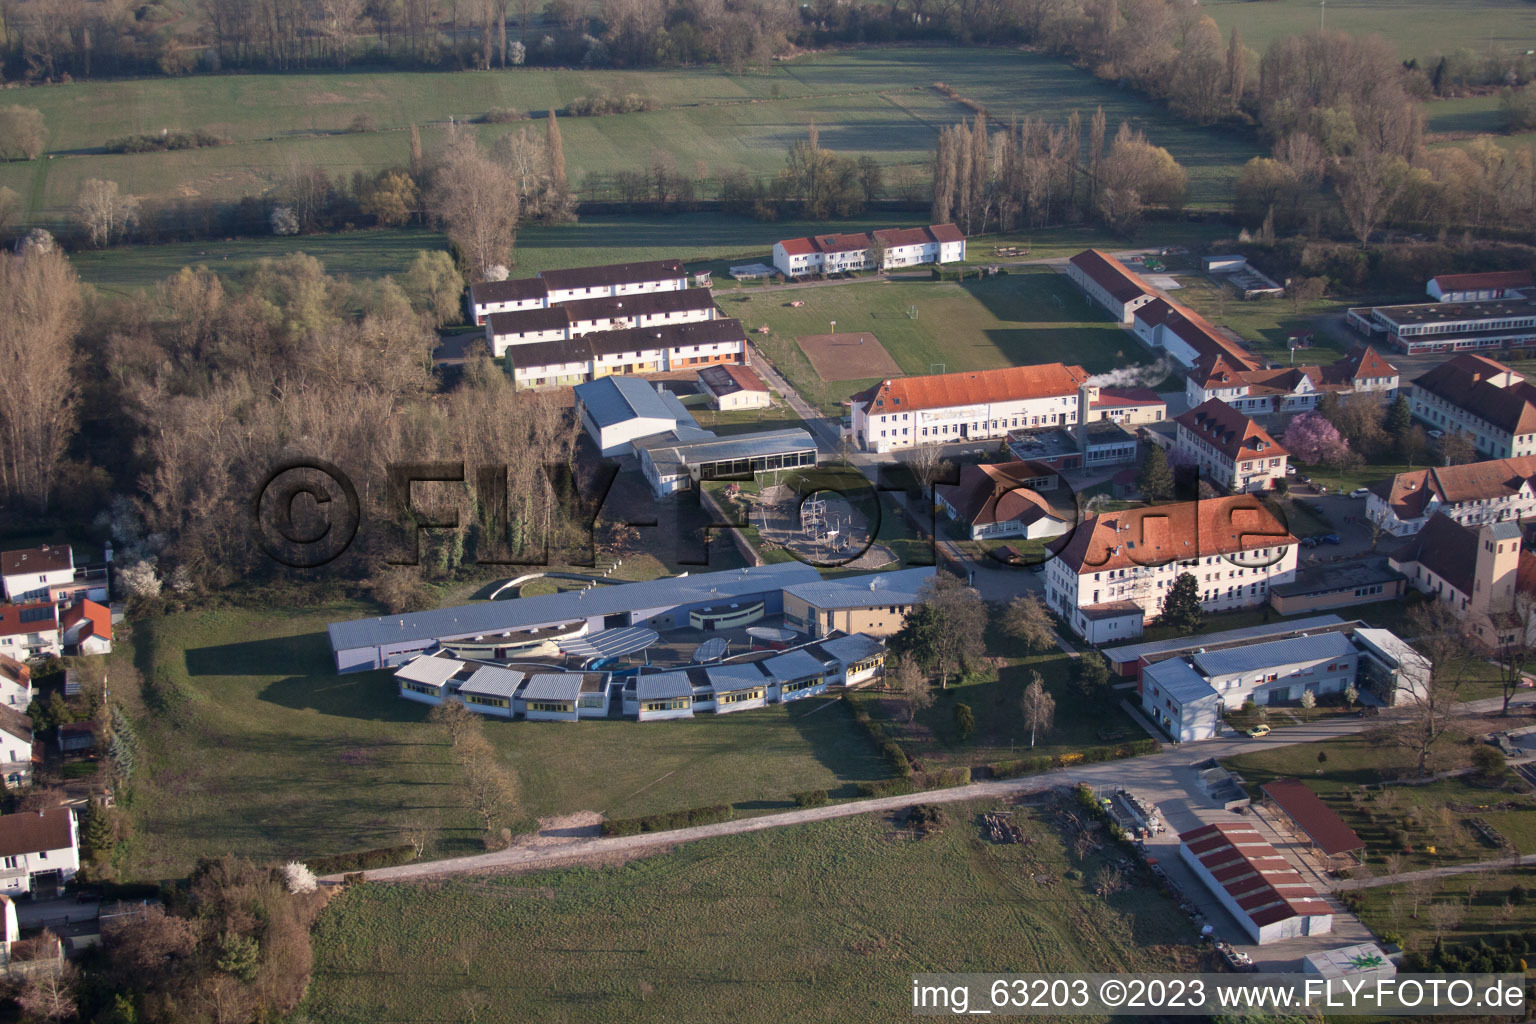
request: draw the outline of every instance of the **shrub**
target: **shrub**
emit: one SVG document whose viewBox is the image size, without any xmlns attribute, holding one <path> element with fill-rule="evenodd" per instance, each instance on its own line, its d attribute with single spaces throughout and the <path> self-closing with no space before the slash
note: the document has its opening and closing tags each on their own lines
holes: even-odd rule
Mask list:
<svg viewBox="0 0 1536 1024">
<path fill-rule="evenodd" d="M 1495 747 L 1482 743 L 1471 752 L 1471 763 L 1475 770 L 1485 778 L 1495 778 L 1502 775 L 1507 769 L 1507 760 L 1502 751 Z"/>
<path fill-rule="evenodd" d="M 527 115 L 513 108 L 499 108 L 491 108 L 478 119 L 479 123 L 490 124 L 503 124 L 527 119 Z"/>
<path fill-rule="evenodd" d="M 968 784 L 971 780 L 971 772 L 969 766 L 961 766 L 942 769 L 930 772 L 914 772 L 910 779 L 918 790 L 925 790 L 954 787 Z"/>
<path fill-rule="evenodd" d="M 290 861 L 280 869 L 284 884 L 289 892 L 295 894 L 311 893 L 317 890 L 318 884 L 316 877 L 311 869 L 303 863 L 296 861 Z"/>
<path fill-rule="evenodd" d="M 105 146 L 106 151 L 114 153 L 136 153 L 170 151 L 218 146 L 227 144 L 230 140 L 205 129 L 199 129 L 194 131 L 166 131 L 158 134 L 150 133 L 117 137 L 109 140 Z"/>
<path fill-rule="evenodd" d="M 407 862 L 415 858 L 415 848 L 409 844 L 369 849 L 334 855 L 309 858 L 300 866 L 306 866 L 313 875 L 361 872 L 366 870 L 392 866 Z"/>
<path fill-rule="evenodd" d="M 798 807 L 818 807 L 826 805 L 829 799 L 829 791 L 825 789 L 815 789 L 817 790 L 802 791 L 791 794 L 792 798 Z"/>
<path fill-rule="evenodd" d="M 914 779 L 904 778 L 896 778 L 861 782 L 857 784 L 857 790 L 860 796 L 869 797 L 878 797 L 909 794 L 919 790 Z"/>
<path fill-rule="evenodd" d="M 1049 770 L 1053 765 L 1053 758 L 1049 755 L 1035 755 L 1027 757 L 995 762 L 985 766 L 992 778 L 1009 778 Z"/>
<path fill-rule="evenodd" d="M 592 95 L 571 100 L 566 106 L 565 114 L 569 116 L 600 116 L 614 114 L 650 111 L 658 109 L 661 105 L 655 98 L 633 93 L 621 95 Z"/>
<path fill-rule="evenodd" d="M 349 123 L 346 130 L 349 133 L 372 133 L 378 130 L 377 122 L 373 116 L 366 112 L 360 112 Z"/>
<path fill-rule="evenodd" d="M 602 823 L 601 833 L 605 836 L 634 835 L 638 834 L 668 831 L 729 820 L 733 814 L 732 806 L 720 804 L 626 819 L 609 820 Z"/>
</svg>

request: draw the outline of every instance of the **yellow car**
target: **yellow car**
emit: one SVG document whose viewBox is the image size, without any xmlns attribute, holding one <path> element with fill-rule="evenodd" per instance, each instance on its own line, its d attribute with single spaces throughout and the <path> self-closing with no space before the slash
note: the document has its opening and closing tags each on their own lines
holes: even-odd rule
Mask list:
<svg viewBox="0 0 1536 1024">
<path fill-rule="evenodd" d="M 1253 738 L 1261 738 L 1270 734 L 1272 728 L 1267 724 L 1259 724 L 1247 730 L 1247 735 Z"/>
</svg>

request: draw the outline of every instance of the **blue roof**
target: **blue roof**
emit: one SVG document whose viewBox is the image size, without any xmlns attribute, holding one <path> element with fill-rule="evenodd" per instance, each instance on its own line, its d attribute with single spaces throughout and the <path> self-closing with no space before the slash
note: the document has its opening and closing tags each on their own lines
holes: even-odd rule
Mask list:
<svg viewBox="0 0 1536 1024">
<path fill-rule="evenodd" d="M 1206 676 L 1224 675 L 1235 672 L 1245 672 L 1308 661 L 1347 656 L 1356 653 L 1356 649 L 1348 637 L 1338 631 L 1307 635 L 1192 655 L 1193 661 Z"/>
<path fill-rule="evenodd" d="M 598 586 L 586 591 L 569 591 L 510 600 L 487 602 L 408 614 L 375 617 L 330 624 L 328 630 L 333 652 L 426 641 L 484 636 L 635 610 L 732 601 L 746 596 L 776 591 L 789 584 L 820 579 L 816 569 L 797 560 L 756 567 L 631 583 Z"/>
<path fill-rule="evenodd" d="M 1182 706 L 1201 699 L 1218 696 L 1216 690 L 1181 657 L 1162 661 L 1148 667 L 1143 674 L 1143 688 L 1150 681 L 1156 683 L 1165 694 Z"/>
<path fill-rule="evenodd" d="M 1102 653 L 1113 662 L 1121 663 L 1133 661 L 1140 657 L 1217 645 L 1248 639 L 1258 639 L 1305 630 L 1329 628 L 1344 624 L 1345 620 L 1335 614 L 1326 614 L 1201 635 L 1187 636 L 1103 649 Z"/>
<path fill-rule="evenodd" d="M 855 608 L 882 605 L 909 605 L 920 601 L 919 591 L 925 581 L 934 577 L 935 570 L 932 566 L 907 569 L 827 580 L 818 580 L 792 584 L 784 588 L 786 593 L 791 594 L 818 608 Z"/>
<path fill-rule="evenodd" d="M 600 427 L 608 427 L 636 418 L 652 418 L 676 421 L 676 415 L 673 408 L 652 385 L 640 378 L 607 376 L 577 385 L 574 390 L 578 402 L 583 405 L 591 419 Z M 674 398 L 672 403 L 681 408 Z"/>
</svg>

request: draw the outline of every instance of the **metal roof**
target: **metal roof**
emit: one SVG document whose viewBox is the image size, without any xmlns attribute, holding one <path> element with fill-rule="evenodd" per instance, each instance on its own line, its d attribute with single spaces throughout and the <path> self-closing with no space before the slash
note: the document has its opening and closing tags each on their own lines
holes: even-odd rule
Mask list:
<svg viewBox="0 0 1536 1024">
<path fill-rule="evenodd" d="M 465 663 L 453 658 L 439 654 L 419 656 L 402 665 L 395 673 L 396 678 L 417 682 L 440 687 L 455 675 L 464 667 Z"/>
<path fill-rule="evenodd" d="M 1104 649 L 1102 653 L 1113 662 L 1120 663 L 1135 661 L 1139 658 L 1171 653 L 1250 639 L 1259 639 L 1306 630 L 1325 629 L 1345 624 L 1345 620 L 1333 613 L 1195 636 L 1189 636 Z"/>
<path fill-rule="evenodd" d="M 1399 668 L 1406 667 L 1425 672 L 1430 670 L 1430 663 L 1428 659 L 1391 631 L 1384 629 L 1363 627 L 1355 630 L 1355 636 L 1370 649 L 1381 655 L 1395 660 Z"/>
<path fill-rule="evenodd" d="M 540 673 L 530 677 L 521 695 L 523 700 L 548 700 L 574 702 L 578 699 L 584 677 L 582 673 Z"/>
<path fill-rule="evenodd" d="M 713 637 L 697 645 L 690 659 L 694 664 L 717 661 L 726 655 L 729 645 L 729 641 L 723 637 Z"/>
<path fill-rule="evenodd" d="M 585 408 L 588 416 L 600 427 L 607 427 L 638 418 L 660 419 L 676 423 L 674 410 L 651 384 L 640 378 L 606 376 L 577 385 L 574 390 L 577 401 Z"/>
<path fill-rule="evenodd" d="M 818 580 L 792 584 L 784 588 L 786 594 L 791 594 L 816 608 L 856 608 L 880 605 L 900 605 L 915 604 L 920 600 L 919 591 L 925 581 L 934 577 L 934 567 L 918 567 L 907 569 L 827 580 Z"/>
<path fill-rule="evenodd" d="M 333 651 L 408 644 L 415 642 L 491 635 L 630 611 L 729 601 L 782 589 L 787 585 L 820 579 L 817 569 L 796 560 L 757 567 L 623 584 L 601 585 L 585 591 L 570 591 L 510 600 L 479 603 L 402 615 L 376 617 L 329 624 L 328 630 Z"/>
<path fill-rule="evenodd" d="M 1336 632 L 1326 632 L 1192 655 L 1194 663 L 1206 677 L 1236 672 L 1242 672 L 1356 654 L 1357 650 L 1346 635 Z"/>
<path fill-rule="evenodd" d="M 525 677 L 523 672 L 486 665 L 477 669 L 459 688 L 459 694 L 470 694 L 508 699 L 512 698 Z"/>
<path fill-rule="evenodd" d="M 1310 787 L 1295 777 L 1274 780 L 1261 786 L 1262 792 L 1271 799 L 1324 854 L 1331 856 L 1363 850 L 1366 845 L 1356 832 L 1341 819 L 1338 814 L 1324 803 Z"/>
<path fill-rule="evenodd" d="M 645 450 L 655 465 L 679 467 L 727 462 L 817 450 L 818 446 L 808 431 L 801 428 L 782 429 L 717 437 L 711 436 L 690 440 L 667 436 L 654 439 L 643 439 L 632 442 L 636 451 Z"/>
<path fill-rule="evenodd" d="M 704 669 L 714 692 L 727 692 L 743 690 L 767 685 L 770 681 L 761 667 L 762 662 L 748 662 L 714 666 Z"/>
<path fill-rule="evenodd" d="M 1182 658 L 1171 658 L 1150 666 L 1143 674 L 1143 687 L 1149 682 L 1155 682 L 1164 693 L 1177 702 L 1181 707 L 1205 698 L 1217 696 L 1215 689 Z"/>
<path fill-rule="evenodd" d="M 838 636 L 830 639 L 818 641 L 817 645 L 826 653 L 846 665 L 883 651 L 884 645 L 878 640 L 863 633 Z"/>
<path fill-rule="evenodd" d="M 686 673 L 679 671 L 653 673 L 637 676 L 636 687 L 637 699 L 641 701 L 671 699 L 693 696 L 693 687 Z"/>
<path fill-rule="evenodd" d="M 822 675 L 826 672 L 826 666 L 816 657 L 804 649 L 797 649 L 764 660 L 763 666 L 776 679 L 782 681 L 792 681 Z"/>
<path fill-rule="evenodd" d="M 599 658 L 618 657 L 637 652 L 652 646 L 660 636 L 655 630 L 643 627 L 623 627 L 625 628 L 603 630 L 580 637 L 557 642 L 562 653 L 586 658 Z"/>
</svg>

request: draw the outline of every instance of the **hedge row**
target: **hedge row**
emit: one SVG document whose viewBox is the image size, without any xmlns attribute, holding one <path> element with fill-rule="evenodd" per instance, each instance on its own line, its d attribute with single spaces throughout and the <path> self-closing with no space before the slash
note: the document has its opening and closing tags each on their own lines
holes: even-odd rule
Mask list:
<svg viewBox="0 0 1536 1024">
<path fill-rule="evenodd" d="M 303 862 L 317 875 L 323 875 L 361 871 L 392 866 L 405 863 L 415 858 L 415 848 L 407 844 L 380 848 L 369 849 L 308 859 Z"/>
<path fill-rule="evenodd" d="M 900 778 L 906 778 L 912 775 L 913 768 L 909 759 L 904 751 L 882 724 L 873 720 L 869 713 L 853 702 L 846 692 L 842 698 L 851 710 L 854 722 L 864 730 L 871 740 L 880 750 L 887 762 Z"/>
<path fill-rule="evenodd" d="M 982 767 L 993 778 L 1010 778 L 1082 763 L 1093 763 L 1157 753 L 1161 746 L 1156 739 L 1147 738 L 1110 746 L 1090 747 L 1083 750 L 1052 755 L 1041 754 L 990 763 Z"/>
<path fill-rule="evenodd" d="M 111 139 L 104 145 L 107 151 L 113 153 L 136 153 L 192 149 L 226 145 L 231 140 L 204 129 L 193 131 L 172 131 L 124 136 Z"/>
<path fill-rule="evenodd" d="M 908 777 L 860 782 L 857 787 L 859 795 L 869 797 L 878 797 L 909 794 L 917 792 L 967 785 L 971 780 L 971 771 L 969 767 L 960 766 L 929 772 L 912 772 Z"/>
<path fill-rule="evenodd" d="M 829 799 L 829 791 L 824 789 L 797 792 L 790 795 L 798 807 L 818 807 L 826 805 Z"/>
<path fill-rule="evenodd" d="M 720 804 L 634 818 L 603 821 L 600 833 L 605 836 L 626 836 L 647 833 L 668 831 L 686 827 L 708 824 L 729 820 L 734 812 L 729 805 Z"/>
</svg>

